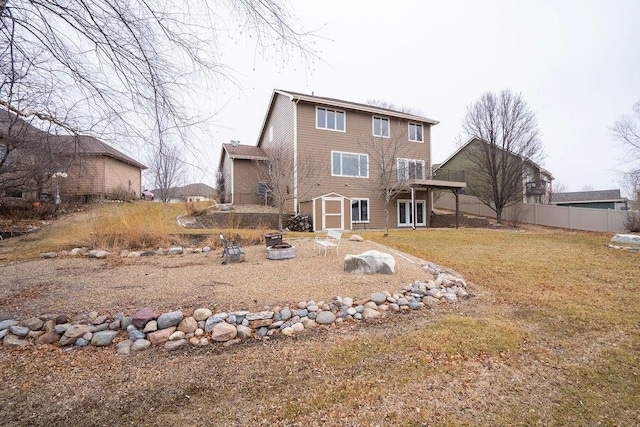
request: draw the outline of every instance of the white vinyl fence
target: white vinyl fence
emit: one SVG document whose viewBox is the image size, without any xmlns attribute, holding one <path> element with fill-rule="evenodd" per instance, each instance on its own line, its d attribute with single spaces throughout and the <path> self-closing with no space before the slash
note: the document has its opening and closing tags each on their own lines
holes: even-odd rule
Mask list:
<svg viewBox="0 0 640 427">
<path fill-rule="evenodd" d="M 627 230 L 624 224 L 628 212 L 609 209 L 602 209 L 567 207 L 542 204 L 526 204 L 520 203 L 514 206 L 507 208 L 503 211 L 503 221 L 510 222 L 517 217 L 517 222 L 579 230 L 603 232 L 626 232 Z M 460 212 L 478 216 L 482 216 L 495 219 L 495 212 L 482 203 L 474 196 L 460 195 Z M 455 196 L 447 192 L 442 192 L 436 199 L 434 204 L 436 208 L 455 211 Z"/>
</svg>

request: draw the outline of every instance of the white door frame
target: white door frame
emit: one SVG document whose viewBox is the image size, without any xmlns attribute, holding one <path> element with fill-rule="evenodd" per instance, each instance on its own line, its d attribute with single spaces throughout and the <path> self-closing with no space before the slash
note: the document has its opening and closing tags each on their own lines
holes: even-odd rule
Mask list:
<svg viewBox="0 0 640 427">
<path fill-rule="evenodd" d="M 414 227 L 414 211 L 411 199 L 398 199 L 396 204 L 397 206 L 397 213 L 396 218 L 398 227 Z M 422 205 L 422 221 L 418 222 L 416 217 L 415 226 L 426 226 L 426 200 L 415 200 L 416 206 Z M 406 205 L 405 212 L 405 218 L 404 218 L 406 222 L 402 223 L 400 221 L 400 208 L 401 204 Z"/>
</svg>

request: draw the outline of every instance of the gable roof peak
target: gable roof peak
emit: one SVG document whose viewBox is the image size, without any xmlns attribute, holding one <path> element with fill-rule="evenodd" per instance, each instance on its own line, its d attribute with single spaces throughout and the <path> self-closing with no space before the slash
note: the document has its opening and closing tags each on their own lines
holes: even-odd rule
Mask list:
<svg viewBox="0 0 640 427">
<path fill-rule="evenodd" d="M 288 97 L 293 101 L 297 100 L 341 108 L 367 112 L 400 118 L 412 121 L 422 122 L 432 125 L 437 125 L 439 121 L 422 116 L 362 103 L 353 102 L 335 98 L 316 96 L 314 92 L 310 95 L 292 91 L 280 89 L 275 89 L 273 94 L 280 94 Z"/>
</svg>

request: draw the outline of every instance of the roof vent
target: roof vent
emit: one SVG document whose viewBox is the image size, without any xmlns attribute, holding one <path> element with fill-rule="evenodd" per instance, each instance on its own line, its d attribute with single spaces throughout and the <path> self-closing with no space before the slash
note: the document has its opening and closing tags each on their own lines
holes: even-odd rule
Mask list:
<svg viewBox="0 0 640 427">
<path fill-rule="evenodd" d="M 232 145 L 232 146 L 236 147 L 238 146 L 240 142 L 236 140 L 230 140 L 230 142 Z"/>
</svg>

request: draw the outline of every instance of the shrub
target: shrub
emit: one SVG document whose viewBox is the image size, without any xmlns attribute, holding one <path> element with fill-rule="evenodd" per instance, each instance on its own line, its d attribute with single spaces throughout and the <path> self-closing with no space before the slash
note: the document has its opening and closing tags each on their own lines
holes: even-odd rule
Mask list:
<svg viewBox="0 0 640 427">
<path fill-rule="evenodd" d="M 132 195 L 130 191 L 125 188 L 122 184 L 119 184 L 118 186 L 111 191 L 110 195 L 109 195 L 111 199 L 118 200 L 127 201 L 132 199 Z"/>
<path fill-rule="evenodd" d="M 628 210 L 626 219 L 623 225 L 630 231 L 633 232 L 639 232 L 640 230 L 640 212 L 638 211 L 629 211 Z"/>
</svg>

